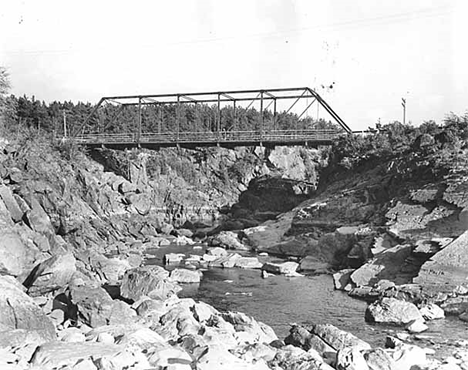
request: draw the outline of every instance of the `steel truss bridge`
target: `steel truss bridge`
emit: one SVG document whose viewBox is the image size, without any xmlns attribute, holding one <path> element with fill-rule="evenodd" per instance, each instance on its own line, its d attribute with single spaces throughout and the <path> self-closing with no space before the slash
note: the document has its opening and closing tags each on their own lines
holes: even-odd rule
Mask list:
<svg viewBox="0 0 468 370">
<path fill-rule="evenodd" d="M 72 133 L 72 140 L 92 148 L 105 147 L 116 149 L 135 148 L 133 147 L 154 149 L 173 146 L 179 147 L 220 146 L 228 147 L 262 145 L 266 146 L 285 145 L 330 145 L 341 135 L 353 132 L 348 126 L 314 89 L 306 87 L 294 88 L 186 93 L 146 95 L 113 96 L 101 98 L 81 126 Z M 327 116 L 329 121 L 336 125 L 336 130 L 305 129 L 296 127 L 285 130 L 278 129 L 280 117 L 277 109 L 280 102 L 288 104 L 282 113 L 290 113 L 302 101 L 306 101 L 306 108 L 297 117 L 297 123 L 315 103 L 317 110 L 317 119 L 320 108 Z M 210 131 L 189 131 L 181 129 L 180 111 L 185 104 L 210 104 L 215 107 L 215 123 Z M 146 132 L 142 129 L 143 113 L 146 106 L 175 106 L 175 122 L 170 131 L 163 132 L 161 128 L 163 117 L 157 118 L 157 132 Z M 131 132 L 110 133 L 105 131 L 128 106 L 136 112 Z M 257 126 L 255 131 L 243 131 L 238 129 L 240 107 L 245 112 L 255 104 L 259 105 Z M 91 122 L 97 119 L 98 113 L 107 103 L 118 107 L 117 111 L 107 124 L 97 132 L 91 133 Z M 232 107 L 234 124 L 228 130 L 221 127 L 222 117 L 222 105 Z"/>
</svg>

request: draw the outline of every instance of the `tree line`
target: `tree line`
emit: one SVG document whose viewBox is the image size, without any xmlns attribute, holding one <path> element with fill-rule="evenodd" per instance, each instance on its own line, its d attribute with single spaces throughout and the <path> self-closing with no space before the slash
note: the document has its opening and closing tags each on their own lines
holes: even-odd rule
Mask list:
<svg viewBox="0 0 468 370">
<path fill-rule="evenodd" d="M 333 122 L 322 119 L 318 120 L 310 117 L 300 118 L 294 113 L 279 112 L 274 119 L 272 112 L 266 109 L 263 113 L 263 125 L 260 112 L 254 108 L 237 107 L 235 111 L 233 107 L 222 107 L 219 117 L 216 105 L 211 106 L 206 104 L 161 105 L 144 105 L 141 110 L 141 126 L 142 132 L 162 133 L 173 132 L 205 132 L 228 131 L 247 131 L 298 130 L 321 129 L 339 129 Z M 18 125 L 43 131 L 59 136 L 65 136 L 79 129 L 95 106 L 89 103 L 67 101 L 63 102 L 56 101 L 49 103 L 39 100 L 34 97 L 7 95 L 3 91 L 1 104 L 4 124 L 10 127 Z M 82 127 L 82 133 L 117 133 L 136 132 L 139 119 L 138 107 L 108 104 L 99 108 L 91 118 L 86 127 Z"/>
</svg>

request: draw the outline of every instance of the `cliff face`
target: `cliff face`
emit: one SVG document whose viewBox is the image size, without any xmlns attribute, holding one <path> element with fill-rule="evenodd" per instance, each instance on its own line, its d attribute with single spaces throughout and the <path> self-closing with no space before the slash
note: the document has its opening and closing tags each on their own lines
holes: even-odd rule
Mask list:
<svg viewBox="0 0 468 370">
<path fill-rule="evenodd" d="M 274 188 L 278 195 L 285 186 L 290 188 L 291 194 L 273 208 L 275 214 L 291 208 L 303 200 L 306 193 L 314 190 L 317 182 L 317 167 L 323 164 L 322 154 L 315 149 L 283 148 L 268 150 L 261 148 L 244 148 L 233 150 L 218 148 L 209 148 L 201 150 L 165 149 L 156 152 L 114 152 L 105 150 L 87 155 L 69 148 L 54 148 L 48 141 L 31 135 L 9 143 L 4 139 L 0 148 L 0 216 L 4 233 L 0 238 L 1 252 L 5 257 L 2 270 L 23 280 L 38 262 L 58 253 L 72 251 L 83 263 L 82 270 L 89 275 L 93 270 L 89 265 L 89 253 L 106 252 L 144 245 L 152 237 L 170 232 L 173 226 L 210 224 L 223 221 L 227 216 L 223 215 L 244 194 L 245 200 L 239 203 L 250 209 L 260 203 L 266 203 L 262 196 L 266 188 Z M 256 188 L 252 180 L 260 176 L 275 177 L 274 184 Z M 249 185 L 257 190 L 248 197 Z M 288 179 L 296 179 L 299 187 L 293 191 L 296 181 Z"/>
<path fill-rule="evenodd" d="M 284 216 L 256 228 L 245 230 L 246 238 L 259 249 L 274 253 L 309 257 L 308 267 L 312 270 L 321 271 L 332 268 L 361 268 L 351 278 L 355 285 L 371 285 L 382 279 L 389 279 L 401 284 L 416 281 L 432 291 L 453 289 L 468 276 L 468 268 L 461 263 L 464 247 L 462 241 L 449 243 L 462 235 L 468 229 L 467 214 L 468 147 L 465 139 L 455 138 L 448 143 L 441 134 L 433 136 L 425 134 L 424 141 L 419 137 L 412 143 L 410 149 L 377 155 L 359 154 L 353 157 L 338 156 L 335 148 L 329 165 L 320 173 L 320 182 L 317 192 Z"/>
<path fill-rule="evenodd" d="M 220 223 L 226 229 L 243 230 L 243 236 L 254 248 L 272 253 L 309 257 L 302 267 L 317 272 L 346 267 L 357 268 L 364 264 L 374 271 L 366 281 L 354 275 L 358 285 L 375 282 L 385 277 L 407 283 L 417 275 L 422 264 L 467 229 L 467 209 L 466 182 L 468 178 L 467 147 L 464 139 L 449 143 L 434 139 L 412 143 L 414 149 L 382 155 L 339 156 L 337 147 L 332 151 L 298 148 L 241 148 L 234 150 L 215 148 L 192 150 L 164 149 L 152 152 L 117 152 L 105 150 L 88 154 L 55 148 L 39 138 L 28 137 L 14 144 L 3 142 L 0 151 L 0 214 L 4 232 L 1 251 L 6 257 L 2 270 L 22 278 L 37 262 L 62 251 L 73 251 L 83 263 L 82 270 L 89 275 L 93 269 L 89 267 L 90 252 L 105 252 L 151 246 L 151 238 L 171 232 L 173 227 L 200 227 Z M 397 267 L 382 268 L 377 256 L 386 251 L 385 262 L 392 247 L 400 248 L 394 254 Z M 428 267 L 422 270 L 430 274 L 433 269 Z"/>
<path fill-rule="evenodd" d="M 149 151 L 142 153 L 104 151 L 99 154 L 101 163 L 109 163 L 130 181 L 152 202 L 146 206 L 157 213 L 164 214 L 167 221 L 179 227 L 186 222 L 210 224 L 221 219 L 220 210 L 226 210 L 238 201 L 241 195 L 240 207 L 251 210 L 258 204 L 264 202 L 260 198 L 270 191 L 280 194 L 286 188 L 296 187 L 291 193 L 292 199 L 296 195 L 304 195 L 315 190 L 318 179 L 318 168 L 326 163 L 327 153 L 313 149 L 279 147 L 273 150 L 258 147 L 254 148 L 238 148 L 234 150 L 221 148 L 208 148 L 195 150 L 181 149 L 162 149 L 158 151 Z M 276 212 L 287 211 L 300 201 L 288 200 L 273 207 Z"/>
</svg>

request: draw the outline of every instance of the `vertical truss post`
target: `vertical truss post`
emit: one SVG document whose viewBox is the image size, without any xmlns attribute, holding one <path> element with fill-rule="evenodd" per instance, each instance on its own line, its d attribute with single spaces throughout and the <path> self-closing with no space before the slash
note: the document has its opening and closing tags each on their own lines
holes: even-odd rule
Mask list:
<svg viewBox="0 0 468 370">
<path fill-rule="evenodd" d="M 277 108 L 277 100 L 275 97 L 274 102 L 274 106 L 273 123 L 273 130 L 277 131 L 276 130 L 276 124 Z"/>
<path fill-rule="evenodd" d="M 137 138 L 137 144 L 140 145 L 142 129 L 142 116 L 141 101 L 141 97 L 139 97 L 138 100 L 138 119 Z"/>
<path fill-rule="evenodd" d="M 176 137 L 177 141 L 179 141 L 180 133 L 180 95 L 177 95 L 177 99 L 176 114 Z"/>
<path fill-rule="evenodd" d="M 161 134 L 161 130 L 163 118 L 163 106 L 161 105 L 159 105 L 159 111 L 158 128 L 158 134 Z"/>
<path fill-rule="evenodd" d="M 216 125 L 216 129 L 218 138 L 220 137 L 221 119 L 220 99 L 220 95 L 222 95 L 218 93 L 217 110 L 217 115 L 216 120 L 217 118 Z"/>
<path fill-rule="evenodd" d="M 264 136 L 263 135 L 264 118 L 263 105 L 263 91 L 261 91 L 260 96 L 260 137 Z"/>
<path fill-rule="evenodd" d="M 237 117 L 236 104 L 236 100 L 234 100 L 233 103 L 233 114 L 234 118 L 233 127 L 233 131 L 236 131 L 237 129 Z"/>
</svg>

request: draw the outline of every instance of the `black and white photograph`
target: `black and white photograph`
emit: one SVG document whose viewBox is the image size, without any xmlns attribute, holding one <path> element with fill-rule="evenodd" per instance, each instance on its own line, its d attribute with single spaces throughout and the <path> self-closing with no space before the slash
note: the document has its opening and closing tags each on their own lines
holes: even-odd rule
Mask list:
<svg viewBox="0 0 468 370">
<path fill-rule="evenodd" d="M 468 2 L 461 0 L 134 0 L 0 0 L 0 370 L 468 370 L 468 46 Z"/>
</svg>

